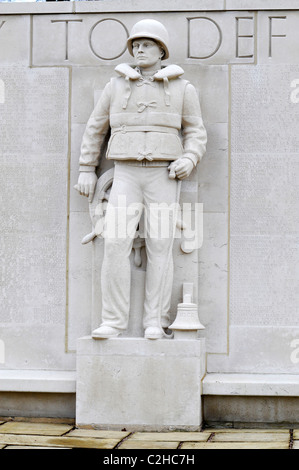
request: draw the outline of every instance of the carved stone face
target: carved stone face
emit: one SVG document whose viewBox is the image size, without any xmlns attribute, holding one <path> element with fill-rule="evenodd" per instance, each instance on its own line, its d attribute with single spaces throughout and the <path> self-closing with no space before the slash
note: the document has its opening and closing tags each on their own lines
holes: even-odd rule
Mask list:
<svg viewBox="0 0 299 470">
<path fill-rule="evenodd" d="M 161 68 L 161 58 L 163 55 L 162 49 L 154 40 L 145 38 L 140 38 L 142 39 L 137 39 L 133 41 L 132 48 L 133 46 L 133 52 L 136 64 L 141 68 L 148 69 L 148 70 L 153 69 Z"/>
</svg>

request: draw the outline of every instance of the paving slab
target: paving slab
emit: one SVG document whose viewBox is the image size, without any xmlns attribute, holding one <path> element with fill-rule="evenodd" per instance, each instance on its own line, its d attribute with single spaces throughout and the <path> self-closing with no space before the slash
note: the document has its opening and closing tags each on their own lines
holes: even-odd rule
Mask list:
<svg viewBox="0 0 299 470">
<path fill-rule="evenodd" d="M 57 449 L 61 450 L 62 449 L 66 449 L 70 450 L 73 448 L 69 447 L 53 447 L 47 446 L 49 447 L 37 446 L 26 446 L 8 445 L 10 446 L 6 446 L 5 449 L 5 450 L 9 449 L 8 450 L 12 449 L 17 450 L 22 449 L 36 449 L 38 450 L 43 449 L 47 450 L 52 449 Z"/>
<path fill-rule="evenodd" d="M 299 440 L 294 440 L 292 449 L 297 449 L 295 450 L 299 449 Z"/>
<path fill-rule="evenodd" d="M 65 433 L 71 430 L 73 426 L 62 424 L 41 423 L 19 422 L 11 421 L 1 425 L 0 431 L 2 435 L 6 433 L 11 434 L 33 435 L 60 436 Z"/>
<path fill-rule="evenodd" d="M 206 442 L 210 436 L 212 432 L 171 432 L 167 433 L 141 432 L 137 432 L 130 436 L 129 441 L 161 441 L 170 442 L 174 441 L 176 442 L 189 441 L 193 441 Z"/>
<path fill-rule="evenodd" d="M 132 440 L 128 439 L 119 445 L 118 449 L 177 449 L 179 444 L 179 441 L 175 442 L 176 441 L 169 441 L 147 440 Z"/>
<path fill-rule="evenodd" d="M 13 417 L 6 417 L 0 416 L 0 421 L 7 422 L 37 423 L 44 424 L 59 424 L 68 425 L 74 427 L 75 427 L 75 420 L 74 418 L 70 418 L 62 417 L 64 418 L 36 417 L 31 416 L 25 417 L 26 416 L 20 417 L 16 416 L 12 418 Z"/>
<path fill-rule="evenodd" d="M 68 449 L 77 448 L 112 449 L 116 447 L 120 449 L 175 449 L 179 448 L 183 449 L 288 449 L 290 440 L 290 430 L 285 428 L 265 429 L 224 429 L 207 428 L 199 432 L 185 432 L 181 431 L 165 432 L 137 432 L 104 430 L 85 428 L 75 428 L 70 423 L 56 422 L 50 419 L 40 420 L 28 420 L 20 418 L 10 419 L 0 418 L 0 449 Z M 293 449 L 299 449 L 299 429 L 295 429 L 293 435 L 294 440 Z"/>
<path fill-rule="evenodd" d="M 259 432 L 242 432 L 235 433 L 229 432 L 220 432 L 222 433 L 215 432 L 211 439 L 211 442 L 269 442 L 273 441 L 278 442 L 285 442 L 288 444 L 290 439 L 290 435 L 288 431 L 282 432 L 267 432 L 263 433 Z"/>
<path fill-rule="evenodd" d="M 128 436 L 130 434 L 129 432 L 121 431 L 99 430 L 93 429 L 74 429 L 67 434 L 68 437 L 88 437 L 104 439 L 114 439 L 121 440 Z"/>
<path fill-rule="evenodd" d="M 282 442 L 276 441 L 278 442 L 205 442 L 207 443 L 201 442 L 187 442 L 183 443 L 180 449 L 184 450 L 185 449 L 289 449 L 288 443 Z"/>
<path fill-rule="evenodd" d="M 241 428 L 235 428 L 231 429 L 227 428 L 220 428 L 222 429 L 216 428 L 206 428 L 205 427 L 204 432 L 215 433 L 219 434 L 220 433 L 270 433 L 268 432 L 275 433 L 289 433 L 289 429 L 287 428 L 274 428 L 276 429 L 270 428 L 267 429 L 263 428 L 249 428 L 245 429 Z"/>
<path fill-rule="evenodd" d="M 104 449 L 112 449 L 120 442 L 116 439 L 106 439 L 88 438 L 72 437 L 44 436 L 40 436 L 9 434 L 0 434 L 0 445 L 9 445 L 32 446 L 57 447 L 83 448 Z"/>
</svg>

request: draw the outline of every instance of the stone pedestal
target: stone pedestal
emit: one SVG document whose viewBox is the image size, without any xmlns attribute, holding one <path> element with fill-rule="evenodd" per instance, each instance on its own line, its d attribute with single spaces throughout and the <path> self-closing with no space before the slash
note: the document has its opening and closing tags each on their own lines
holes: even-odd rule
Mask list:
<svg viewBox="0 0 299 470">
<path fill-rule="evenodd" d="M 187 340 L 170 340 L 166 339 L 151 341 L 140 338 L 115 338 L 107 340 L 94 340 L 90 337 L 83 337 L 77 341 L 77 380 L 76 403 L 76 426 L 91 426 L 99 428 L 157 431 L 178 429 L 187 430 L 199 430 L 202 423 L 201 390 L 201 382 L 205 372 L 205 339 Z"/>
</svg>

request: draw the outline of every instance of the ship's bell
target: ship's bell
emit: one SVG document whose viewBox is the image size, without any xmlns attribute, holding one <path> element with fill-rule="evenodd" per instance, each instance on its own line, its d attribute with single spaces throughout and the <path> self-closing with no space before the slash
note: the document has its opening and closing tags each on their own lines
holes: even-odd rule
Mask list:
<svg viewBox="0 0 299 470">
<path fill-rule="evenodd" d="M 177 311 L 177 315 L 175 320 L 169 327 L 174 333 L 174 337 L 177 338 L 195 338 L 197 335 L 197 331 L 205 329 L 205 327 L 200 323 L 198 313 L 198 309 L 197 304 L 192 302 L 193 292 L 193 283 L 183 283 L 183 302 L 178 304 Z"/>
</svg>

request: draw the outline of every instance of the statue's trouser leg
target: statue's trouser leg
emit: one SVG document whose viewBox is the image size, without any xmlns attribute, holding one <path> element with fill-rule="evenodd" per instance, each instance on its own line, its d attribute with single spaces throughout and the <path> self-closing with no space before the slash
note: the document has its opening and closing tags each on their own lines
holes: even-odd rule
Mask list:
<svg viewBox="0 0 299 470">
<path fill-rule="evenodd" d="M 173 232 L 173 206 L 176 202 L 177 190 L 177 181 L 169 179 L 167 167 L 151 167 L 127 166 L 123 164 L 116 164 L 114 180 L 110 196 L 106 217 L 106 223 L 105 246 L 101 280 L 102 286 L 102 324 L 120 329 L 127 329 L 130 305 L 130 255 L 137 226 L 141 215 L 140 207 L 144 202 L 145 210 L 147 265 L 144 310 L 144 327 L 151 326 L 158 326 L 161 317 L 163 321 L 163 326 L 167 326 L 167 314 L 169 309 L 171 296 L 173 269 L 172 254 Z M 128 210 L 128 207 L 132 208 L 137 210 Z"/>
<path fill-rule="evenodd" d="M 115 172 L 113 184 L 110 196 L 105 219 L 105 240 L 104 257 L 102 267 L 101 279 L 102 293 L 102 325 L 109 326 L 123 330 L 127 329 L 129 316 L 130 302 L 130 292 L 131 278 L 130 261 L 129 259 L 132 248 L 134 237 L 141 213 L 133 211 L 128 211 L 128 206 L 136 206 L 139 202 L 139 209 L 142 202 L 142 193 L 139 179 L 136 174 L 137 167 L 127 167 L 124 165 L 115 165 Z"/>
<path fill-rule="evenodd" d="M 151 176 L 149 173 L 147 183 L 144 188 L 146 239 L 147 264 L 145 294 L 143 326 L 146 328 L 152 326 L 160 326 L 167 327 L 169 324 L 169 319 L 168 312 L 170 307 L 173 279 L 173 260 L 172 253 L 173 239 L 175 231 L 175 224 L 177 189 L 177 181 L 169 179 L 169 173 L 167 168 L 155 168 Z"/>
<path fill-rule="evenodd" d="M 171 323 L 170 319 L 169 312 L 171 305 L 171 298 L 173 282 L 173 268 L 174 270 L 173 262 L 172 249 L 171 251 L 171 255 L 169 258 L 168 270 L 166 275 L 166 279 L 163 298 L 162 299 L 161 324 L 162 328 L 167 328 L 170 324 Z"/>
</svg>

